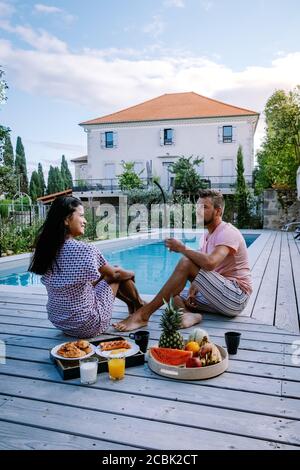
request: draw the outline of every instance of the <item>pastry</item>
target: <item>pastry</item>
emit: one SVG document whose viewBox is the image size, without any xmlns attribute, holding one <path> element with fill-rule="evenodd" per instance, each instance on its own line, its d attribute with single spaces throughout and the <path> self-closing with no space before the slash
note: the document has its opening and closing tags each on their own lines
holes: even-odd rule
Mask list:
<svg viewBox="0 0 300 470">
<path fill-rule="evenodd" d="M 100 343 L 101 351 L 108 351 L 122 348 L 126 349 L 130 349 L 131 347 L 131 345 L 125 340 L 115 340 L 117 341 L 112 341 L 104 342 Z"/>
</svg>

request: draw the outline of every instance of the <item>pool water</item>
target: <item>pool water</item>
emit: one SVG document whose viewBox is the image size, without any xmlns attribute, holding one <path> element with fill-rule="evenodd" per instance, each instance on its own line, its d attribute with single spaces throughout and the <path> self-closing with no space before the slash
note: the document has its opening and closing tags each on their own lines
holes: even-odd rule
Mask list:
<svg viewBox="0 0 300 470">
<path fill-rule="evenodd" d="M 103 251 L 103 253 L 108 262 L 113 265 L 119 265 L 126 269 L 133 270 L 136 276 L 136 285 L 140 292 L 144 294 L 155 294 L 166 281 L 174 269 L 182 254 L 169 252 L 162 241 L 119 250 L 112 252 Z M 0 277 L 0 284 L 19 286 L 36 286 L 41 284 L 39 276 L 23 271 L 23 272 L 10 274 L 4 277 Z M 193 249 L 198 249 L 199 241 L 196 237 L 194 239 L 186 242 L 186 245 Z M 244 235 L 245 240 L 248 248 L 258 235 Z"/>
</svg>

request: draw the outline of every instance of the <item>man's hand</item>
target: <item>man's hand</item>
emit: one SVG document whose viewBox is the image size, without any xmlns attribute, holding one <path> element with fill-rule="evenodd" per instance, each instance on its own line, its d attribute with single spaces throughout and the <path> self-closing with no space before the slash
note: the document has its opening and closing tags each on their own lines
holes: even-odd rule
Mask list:
<svg viewBox="0 0 300 470">
<path fill-rule="evenodd" d="M 185 246 L 183 242 L 179 240 L 173 238 L 169 238 L 165 240 L 165 244 L 167 248 L 171 251 L 177 252 L 180 253 L 185 249 Z"/>
<path fill-rule="evenodd" d="M 186 301 L 187 306 L 193 307 L 193 308 L 197 306 L 196 297 L 196 296 L 199 291 L 199 289 L 195 283 L 191 283 Z"/>
</svg>

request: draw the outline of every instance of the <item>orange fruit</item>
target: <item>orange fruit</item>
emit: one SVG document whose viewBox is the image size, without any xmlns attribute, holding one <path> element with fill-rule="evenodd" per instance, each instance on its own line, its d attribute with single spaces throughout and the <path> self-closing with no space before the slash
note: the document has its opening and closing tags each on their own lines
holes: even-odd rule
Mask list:
<svg viewBox="0 0 300 470">
<path fill-rule="evenodd" d="M 193 352 L 193 356 L 197 356 L 199 352 L 200 348 L 200 346 L 197 342 L 193 341 L 191 341 L 187 343 L 185 347 L 185 350 Z"/>
</svg>

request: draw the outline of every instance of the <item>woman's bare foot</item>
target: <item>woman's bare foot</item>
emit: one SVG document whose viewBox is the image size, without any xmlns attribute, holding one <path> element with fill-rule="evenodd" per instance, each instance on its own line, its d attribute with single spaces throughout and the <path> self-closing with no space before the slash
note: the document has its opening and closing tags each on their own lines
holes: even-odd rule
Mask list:
<svg viewBox="0 0 300 470">
<path fill-rule="evenodd" d="M 200 313 L 184 312 L 183 311 L 181 325 L 180 329 L 181 328 L 188 328 L 202 321 L 202 316 Z"/>
<path fill-rule="evenodd" d="M 141 313 L 137 312 L 133 313 L 128 317 L 120 322 L 112 324 L 112 325 L 116 330 L 124 332 L 127 331 L 131 331 L 146 326 L 148 322 L 142 315 Z"/>
</svg>

